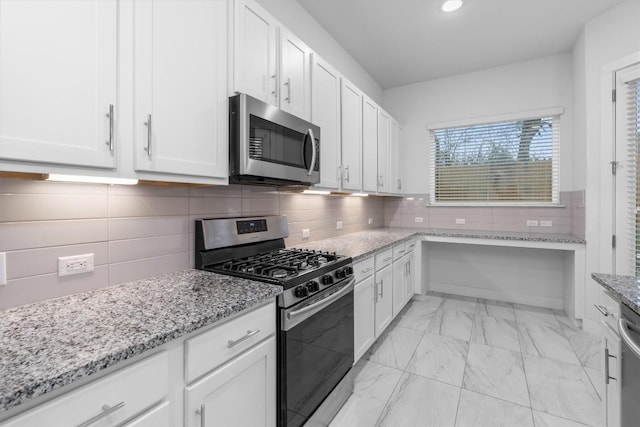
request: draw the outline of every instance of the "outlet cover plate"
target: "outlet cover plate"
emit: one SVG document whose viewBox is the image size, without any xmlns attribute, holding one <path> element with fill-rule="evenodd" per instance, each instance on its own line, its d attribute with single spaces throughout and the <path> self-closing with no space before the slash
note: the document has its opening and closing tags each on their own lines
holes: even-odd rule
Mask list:
<svg viewBox="0 0 640 427">
<path fill-rule="evenodd" d="M 423 223 L 423 217 L 415 217 L 415 223 Z"/>
<path fill-rule="evenodd" d="M 7 273 L 6 258 L 6 254 L 7 253 L 4 252 L 0 253 L 0 286 L 3 286 L 7 284 Z"/>
<path fill-rule="evenodd" d="M 553 221 L 551 220 L 540 220 L 539 225 L 542 227 L 552 227 L 553 225 Z"/>
<path fill-rule="evenodd" d="M 456 218 L 456 224 L 461 225 L 467 224 L 466 223 L 466 219 L 464 218 Z"/>
<path fill-rule="evenodd" d="M 539 226 L 539 224 L 538 220 L 527 220 L 526 223 L 526 225 L 531 227 L 535 227 Z"/>
<path fill-rule="evenodd" d="M 311 237 L 310 236 L 310 229 L 302 229 L 302 237 L 303 239 Z"/>
<path fill-rule="evenodd" d="M 94 256 L 93 252 L 88 254 L 84 254 L 62 257 L 58 257 L 58 277 L 61 277 L 86 273 L 94 271 Z"/>
<path fill-rule="evenodd" d="M 342 230 L 343 228 L 343 221 L 337 221 L 336 226 L 337 230 Z"/>
</svg>

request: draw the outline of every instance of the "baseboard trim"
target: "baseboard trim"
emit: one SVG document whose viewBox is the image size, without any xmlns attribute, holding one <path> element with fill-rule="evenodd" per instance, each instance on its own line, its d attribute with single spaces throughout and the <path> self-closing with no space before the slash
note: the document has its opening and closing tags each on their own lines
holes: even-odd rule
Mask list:
<svg viewBox="0 0 640 427">
<path fill-rule="evenodd" d="M 560 297 L 554 297 L 531 295 L 519 293 L 504 289 L 500 290 L 496 290 L 441 283 L 437 283 L 431 282 L 428 287 L 430 291 L 478 298 L 495 300 L 513 303 L 530 305 L 535 306 L 563 310 L 563 299 Z"/>
</svg>

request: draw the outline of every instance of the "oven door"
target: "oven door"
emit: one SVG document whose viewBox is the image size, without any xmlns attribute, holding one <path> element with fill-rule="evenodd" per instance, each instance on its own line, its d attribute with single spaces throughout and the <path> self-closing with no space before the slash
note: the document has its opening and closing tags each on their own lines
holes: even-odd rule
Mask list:
<svg viewBox="0 0 640 427">
<path fill-rule="evenodd" d="M 620 399 L 621 405 L 621 426 L 635 426 L 640 425 L 640 408 L 638 404 L 640 401 L 640 317 L 625 306 L 621 306 L 621 317 L 618 322 L 618 329 L 621 339 L 621 395 Z"/>
<path fill-rule="evenodd" d="M 355 279 L 352 278 L 290 308 L 280 310 L 278 393 L 280 426 L 295 427 L 302 426 L 351 369 L 354 359 L 354 344 L 353 340 L 354 326 L 354 301 L 353 290 Z"/>
</svg>

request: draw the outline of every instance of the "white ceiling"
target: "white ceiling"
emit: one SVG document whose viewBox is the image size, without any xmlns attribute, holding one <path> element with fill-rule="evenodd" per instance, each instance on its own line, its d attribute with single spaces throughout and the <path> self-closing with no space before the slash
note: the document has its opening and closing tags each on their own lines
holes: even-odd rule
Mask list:
<svg viewBox="0 0 640 427">
<path fill-rule="evenodd" d="M 384 88 L 386 88 L 438 78 L 571 51 L 584 23 L 625 0 L 466 0 L 462 8 L 456 12 L 447 14 L 439 10 L 443 0 L 297 0 Z"/>
</svg>

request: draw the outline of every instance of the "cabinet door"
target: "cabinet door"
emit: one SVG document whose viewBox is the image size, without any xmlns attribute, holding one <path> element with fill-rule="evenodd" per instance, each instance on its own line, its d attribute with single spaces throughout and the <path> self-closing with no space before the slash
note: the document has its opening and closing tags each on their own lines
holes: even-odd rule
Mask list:
<svg viewBox="0 0 640 427">
<path fill-rule="evenodd" d="M 280 105 L 281 109 L 306 120 L 310 120 L 311 101 L 310 64 L 311 50 L 302 42 L 291 33 L 283 27 L 280 27 Z"/>
<path fill-rule="evenodd" d="M 374 300 L 374 277 L 370 276 L 356 285 L 354 291 L 354 364 L 361 358 L 371 345 L 375 338 L 374 321 L 375 323 Z"/>
<path fill-rule="evenodd" d="M 376 104 L 365 96 L 363 96 L 362 111 L 363 143 L 363 190 L 370 192 L 378 192 L 378 146 L 377 138 L 378 132 L 377 123 L 378 117 Z"/>
<path fill-rule="evenodd" d="M 604 377 L 606 394 L 606 414 L 608 427 L 620 427 L 621 423 L 620 413 L 621 397 L 621 374 L 620 365 L 621 343 L 620 338 L 617 333 L 605 324 L 603 327 L 604 331 L 603 336 L 603 343 L 605 367 Z"/>
<path fill-rule="evenodd" d="M 375 277 L 375 289 L 376 293 L 375 308 L 375 334 L 376 338 L 382 333 L 391 322 L 393 318 L 393 303 L 392 305 L 393 295 L 392 283 L 393 281 L 392 266 L 390 265 L 376 272 Z"/>
<path fill-rule="evenodd" d="M 390 192 L 394 194 L 402 194 L 403 192 L 402 186 L 403 176 L 402 160 L 403 152 L 402 132 L 399 123 L 392 119 L 391 122 L 391 129 L 390 136 L 391 134 L 390 151 L 390 178 L 389 182 L 390 186 Z"/>
<path fill-rule="evenodd" d="M 388 113 L 378 107 L 377 130 L 378 170 L 378 191 L 382 193 L 389 193 L 392 189 L 392 182 L 393 178 L 390 173 L 391 168 L 390 153 L 390 145 L 391 119 Z"/>
<path fill-rule="evenodd" d="M 414 259 L 414 252 L 409 252 L 404 256 L 405 270 L 405 276 L 404 280 L 405 286 L 405 298 L 407 303 L 412 298 L 415 292 L 414 287 L 415 276 L 414 267 L 415 264 Z"/>
<path fill-rule="evenodd" d="M 273 105 L 278 105 L 277 95 L 276 54 L 276 44 L 277 22 L 271 15 L 253 1 L 234 1 L 233 75 L 232 90 L 236 93 L 244 93 Z"/>
<path fill-rule="evenodd" d="M 191 0 L 152 0 L 136 2 L 136 28 L 135 39 L 136 53 L 135 166 L 135 170 L 226 179 L 228 174 L 226 70 L 226 2 Z"/>
<path fill-rule="evenodd" d="M 342 159 L 343 175 L 342 188 L 347 190 L 362 191 L 362 186 L 362 108 L 363 94 L 355 86 L 342 77 L 341 86 L 341 127 Z"/>
<path fill-rule="evenodd" d="M 312 122 L 321 127 L 320 174 L 320 183 L 316 186 L 333 189 L 339 189 L 341 185 L 340 154 L 341 149 L 340 136 L 340 75 L 327 63 L 315 54 L 312 54 L 312 81 Z"/>
<path fill-rule="evenodd" d="M 63 1 L 3 0 L 0 4 L 0 159 L 41 163 L 107 168 L 114 168 L 116 164 L 115 151 L 116 147 L 115 132 L 118 0 Z"/>
<path fill-rule="evenodd" d="M 218 426 L 222 427 L 241 426 L 275 426 L 276 420 L 276 349 L 275 336 L 266 340 L 186 388 L 185 395 L 185 426 L 189 427 Z"/>
<path fill-rule="evenodd" d="M 392 269 L 393 271 L 392 279 L 393 281 L 392 285 L 393 289 L 393 317 L 397 316 L 404 306 L 406 301 L 405 294 L 405 280 L 406 270 L 404 258 L 400 258 L 400 259 L 393 261 Z"/>
</svg>

